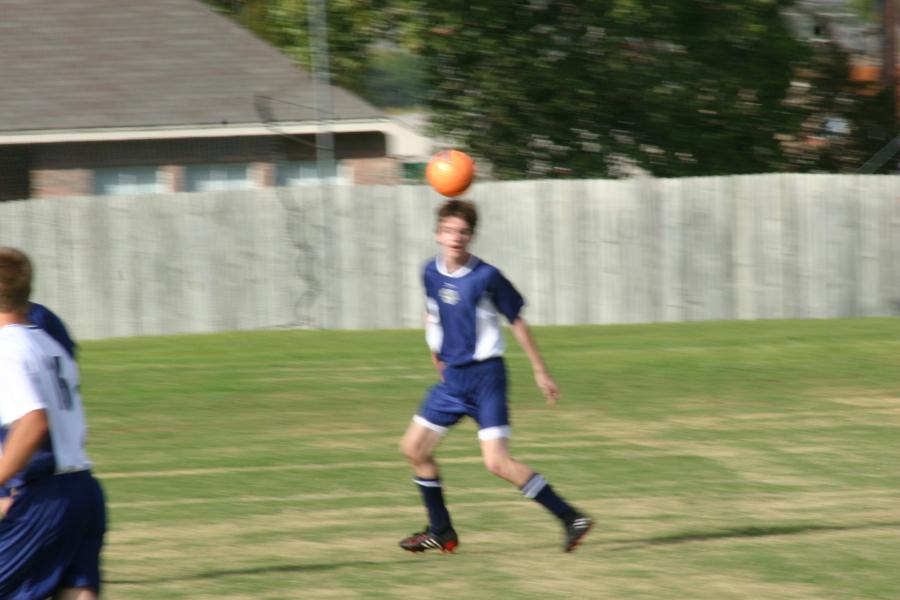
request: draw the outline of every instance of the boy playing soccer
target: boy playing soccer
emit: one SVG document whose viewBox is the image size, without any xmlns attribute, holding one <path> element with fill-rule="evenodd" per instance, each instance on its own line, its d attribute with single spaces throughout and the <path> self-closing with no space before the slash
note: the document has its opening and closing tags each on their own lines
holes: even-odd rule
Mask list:
<svg viewBox="0 0 900 600">
<path fill-rule="evenodd" d="M 0 598 L 14 600 L 37 600 L 52 597 L 59 600 L 92 600 L 98 597 L 100 585 L 99 561 L 106 525 L 105 504 L 100 486 L 90 473 L 91 464 L 84 451 L 86 428 L 79 390 L 78 369 L 70 353 L 49 335 L 29 322 L 27 317 L 32 278 L 32 266 L 26 255 L 12 248 L 0 248 L 0 423 L 0 486 L 12 487 L 12 502 L 0 507 Z"/>
<path fill-rule="evenodd" d="M 459 542 L 443 499 L 442 484 L 433 452 L 450 427 L 467 414 L 476 420 L 483 459 L 488 471 L 517 486 L 525 496 L 538 502 L 560 519 L 565 530 L 563 550 L 572 551 L 593 526 L 592 521 L 558 496 L 543 477 L 510 456 L 508 448 L 510 433 L 505 365 L 502 356 L 504 345 L 499 318 L 501 314 L 510 322 L 512 332 L 531 362 L 536 383 L 551 406 L 559 399 L 559 389 L 549 374 L 520 312 L 524 304 L 523 298 L 501 272 L 468 252 L 477 222 L 477 211 L 472 203 L 456 199 L 445 202 L 439 209 L 436 240 L 441 249 L 440 255 L 425 265 L 424 274 L 426 301 L 426 337 L 441 381 L 430 390 L 402 439 L 401 450 L 410 462 L 429 517 L 429 524 L 424 530 L 401 540 L 400 547 L 411 552 L 430 550 L 453 551 Z"/>
<path fill-rule="evenodd" d="M 70 336 L 66 327 L 60 318 L 48 308 L 32 301 L 26 315 L 28 322 L 45 331 L 64 348 L 74 360 L 77 346 Z M 12 501 L 11 495 L 12 489 L 7 485 L 0 485 L 0 517 L 4 513 Z"/>
</svg>

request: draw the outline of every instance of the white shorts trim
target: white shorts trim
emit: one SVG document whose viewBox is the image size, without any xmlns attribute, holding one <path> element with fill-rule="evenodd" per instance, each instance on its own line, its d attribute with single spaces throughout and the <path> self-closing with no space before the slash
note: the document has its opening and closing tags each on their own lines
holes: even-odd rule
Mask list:
<svg viewBox="0 0 900 600">
<path fill-rule="evenodd" d="M 511 438 L 511 431 L 510 426 L 506 425 L 504 426 L 498 426 L 485 428 L 478 431 L 478 438 L 483 441 L 505 438 Z"/>
<path fill-rule="evenodd" d="M 447 427 L 440 426 L 430 422 L 424 418 L 419 415 L 415 415 L 412 420 L 413 422 L 431 430 L 436 432 L 441 435 L 446 435 L 448 431 Z"/>
</svg>

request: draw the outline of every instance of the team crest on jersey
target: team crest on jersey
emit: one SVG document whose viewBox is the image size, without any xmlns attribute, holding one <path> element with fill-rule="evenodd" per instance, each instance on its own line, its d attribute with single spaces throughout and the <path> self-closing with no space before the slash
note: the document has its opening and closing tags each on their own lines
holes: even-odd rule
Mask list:
<svg viewBox="0 0 900 600">
<path fill-rule="evenodd" d="M 453 305 L 457 304 L 460 300 L 460 296 L 457 290 L 450 287 L 443 287 L 438 293 L 440 300 L 444 303 L 449 305 Z"/>
</svg>

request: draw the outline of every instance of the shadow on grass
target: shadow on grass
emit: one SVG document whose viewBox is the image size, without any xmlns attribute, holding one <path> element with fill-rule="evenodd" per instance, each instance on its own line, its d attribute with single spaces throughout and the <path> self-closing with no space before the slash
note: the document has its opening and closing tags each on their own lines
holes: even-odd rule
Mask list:
<svg viewBox="0 0 900 600">
<path fill-rule="evenodd" d="M 140 579 L 123 579 L 115 578 L 103 580 L 104 585 L 141 585 L 157 583 L 171 583 L 207 580 L 238 576 L 267 575 L 281 573 L 308 573 L 323 572 L 341 569 L 374 566 L 381 566 L 391 563 L 409 562 L 407 561 L 348 561 L 344 562 L 265 566 L 229 569 L 210 571 L 189 575 Z"/>
<path fill-rule="evenodd" d="M 735 539 L 787 536 L 826 532 L 855 531 L 900 528 L 900 521 L 846 525 L 824 525 L 810 524 L 737 527 L 707 532 L 689 532 L 638 539 L 626 539 L 596 540 L 597 532 L 588 538 L 586 547 L 578 553 L 589 552 L 591 545 L 611 546 L 616 550 L 626 550 L 662 546 Z M 386 561 L 347 561 L 343 562 L 264 566 L 217 570 L 182 576 L 140 579 L 120 579 L 116 578 L 104 580 L 105 585 L 143 585 L 147 584 L 198 581 L 240 576 L 267 575 L 281 573 L 311 573 L 332 571 L 345 568 L 354 568 L 409 563 L 409 559 Z M 474 554 L 480 553 L 475 549 Z"/>
<path fill-rule="evenodd" d="M 848 525 L 827 525 L 809 524 L 735 527 L 726 529 L 708 532 L 688 532 L 641 539 L 629 540 L 622 539 L 603 541 L 604 545 L 613 545 L 620 550 L 656 546 L 673 545 L 731 539 L 754 538 L 786 536 L 825 532 L 856 531 L 862 530 L 900 528 L 900 521 L 893 522 L 871 523 Z"/>
</svg>

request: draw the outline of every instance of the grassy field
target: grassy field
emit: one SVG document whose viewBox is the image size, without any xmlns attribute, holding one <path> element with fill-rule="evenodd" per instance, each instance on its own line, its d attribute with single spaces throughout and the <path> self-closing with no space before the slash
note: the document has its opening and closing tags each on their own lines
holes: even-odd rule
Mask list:
<svg viewBox="0 0 900 600">
<path fill-rule="evenodd" d="M 105 597 L 112 600 L 171 599 L 370 599 L 420 597 L 483 599 L 897 599 L 900 595 L 900 319 L 836 320 L 536 328 L 536 337 L 564 394 L 559 407 L 545 407 L 518 347 L 509 350 L 515 455 L 545 474 L 559 492 L 595 518 L 599 524 L 575 554 L 560 552 L 562 530 L 548 513 L 481 467 L 473 423 L 463 423 L 446 439 L 440 451 L 448 500 L 462 544 L 454 555 L 404 554 L 395 543 L 426 520 L 397 443 L 422 395 L 435 378 L 419 331 L 345 332 L 286 331 L 112 340 L 82 344 L 83 388 L 91 429 L 90 450 L 108 494 L 111 527 L 105 557 Z"/>
</svg>

